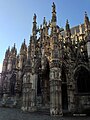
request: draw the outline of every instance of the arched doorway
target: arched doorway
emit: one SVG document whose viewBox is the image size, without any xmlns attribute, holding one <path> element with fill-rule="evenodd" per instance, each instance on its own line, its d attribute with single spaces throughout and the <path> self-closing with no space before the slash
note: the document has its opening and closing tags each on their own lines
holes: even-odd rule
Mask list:
<svg viewBox="0 0 90 120">
<path fill-rule="evenodd" d="M 67 88 L 67 83 L 66 74 L 66 70 L 65 72 L 66 68 L 64 64 L 63 63 L 61 73 L 62 87 L 62 108 L 63 110 L 67 110 L 68 108 L 68 101 Z"/>
<path fill-rule="evenodd" d="M 50 100 L 50 87 L 49 78 L 50 70 L 48 60 L 45 66 L 45 69 L 42 74 L 42 95 L 43 101 L 42 99 L 43 105 L 47 106 L 48 104 L 49 106 Z"/>
<path fill-rule="evenodd" d="M 50 72 L 49 63 L 47 59 L 44 60 L 46 60 L 45 63 L 44 69 L 42 71 L 42 68 L 41 63 L 38 68 L 39 68 L 38 71 L 37 87 L 37 105 L 38 103 L 43 105 L 44 106 L 48 106 L 50 102 L 50 89 L 49 76 Z"/>
<path fill-rule="evenodd" d="M 76 91 L 77 93 L 81 94 L 85 93 L 84 94 L 90 93 L 90 74 L 89 70 L 85 67 L 83 66 L 79 66 L 76 71 L 74 76 L 76 81 L 76 89 L 77 87 Z"/>
<path fill-rule="evenodd" d="M 13 74 L 10 80 L 10 95 L 13 96 L 15 95 L 15 86 L 16 78 L 16 74 Z"/>
</svg>

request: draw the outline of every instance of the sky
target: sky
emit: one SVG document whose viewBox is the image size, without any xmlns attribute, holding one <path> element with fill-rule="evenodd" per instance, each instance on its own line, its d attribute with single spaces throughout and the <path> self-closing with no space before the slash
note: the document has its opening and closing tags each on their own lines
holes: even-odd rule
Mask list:
<svg viewBox="0 0 90 120">
<path fill-rule="evenodd" d="M 84 15 L 85 11 L 86 11 L 90 19 L 90 0 L 0 0 L 0 73 L 1 71 L 2 65 L 5 54 L 6 49 L 7 49 L 9 45 L 11 49 L 15 42 L 16 44 L 16 45 L 18 53 L 19 53 L 20 47 L 25 38 L 27 46 L 29 43 L 29 39 L 32 32 L 32 28 L 33 16 L 35 12 L 37 16 L 37 25 L 39 26 L 42 24 L 43 20 L 43 19 L 45 16 L 48 23 L 51 19 L 52 13 L 51 15 L 52 9 L 52 3 L 54 2 L 56 5 L 57 19 L 57 23 L 59 26 L 64 28 L 65 27 L 66 19 L 68 19 L 71 27 L 75 26 L 84 22 Z"/>
</svg>

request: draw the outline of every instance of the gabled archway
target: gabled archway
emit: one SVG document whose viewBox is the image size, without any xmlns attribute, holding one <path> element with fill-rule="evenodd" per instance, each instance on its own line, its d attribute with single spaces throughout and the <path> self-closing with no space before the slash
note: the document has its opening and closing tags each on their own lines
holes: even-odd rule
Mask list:
<svg viewBox="0 0 90 120">
<path fill-rule="evenodd" d="M 90 71 L 86 68 L 88 67 L 86 67 L 82 65 L 78 67 L 77 68 L 75 71 L 74 77 L 76 81 L 76 92 L 80 94 L 85 94 L 89 93 L 90 95 Z"/>
</svg>

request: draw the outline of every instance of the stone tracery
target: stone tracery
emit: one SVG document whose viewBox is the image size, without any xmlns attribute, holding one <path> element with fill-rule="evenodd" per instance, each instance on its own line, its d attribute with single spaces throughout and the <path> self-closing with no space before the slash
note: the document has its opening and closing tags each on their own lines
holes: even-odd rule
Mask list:
<svg viewBox="0 0 90 120">
<path fill-rule="evenodd" d="M 86 91 L 89 92 L 87 96 L 84 96 L 84 93 L 81 99 L 78 93 L 77 94 L 76 80 L 74 79 L 82 79 L 80 78 L 81 77 L 77 78 L 78 76 L 75 72 L 75 68 L 76 70 L 79 65 L 83 66 L 84 65 L 89 69 L 88 74 L 90 77 L 90 61 L 89 59 L 87 45 L 89 44 L 90 40 L 90 24 L 89 19 L 86 13 L 85 12 L 85 17 L 84 24 L 71 28 L 70 27 L 68 20 L 67 21 L 65 30 L 60 28 L 57 24 L 56 11 L 56 7 L 54 3 L 53 2 L 52 11 L 52 17 L 51 22 L 47 23 L 47 22 L 44 16 L 43 24 L 39 28 L 37 27 L 36 14 L 34 14 L 33 21 L 32 35 L 30 37 L 30 43 L 28 47 L 27 46 L 25 42 L 25 38 L 21 46 L 20 53 L 21 54 L 17 55 L 17 51 L 15 47 L 15 44 L 12 49 L 8 48 L 8 49 L 5 54 L 5 58 L 3 62 L 3 66 L 1 75 L 2 81 L 2 90 L 1 94 L 3 103 L 4 105 L 8 105 L 7 104 L 8 99 L 13 97 L 14 102 L 13 105 L 15 105 L 14 103 L 20 104 L 19 108 L 20 107 L 25 111 L 34 111 L 38 110 L 39 107 L 43 106 L 50 109 L 50 114 L 53 115 L 63 115 L 63 109 L 67 109 L 70 112 L 75 112 L 77 109 L 78 105 L 75 101 L 76 98 L 78 102 L 82 101 L 82 103 L 80 107 L 80 110 L 82 105 L 84 106 L 83 99 L 83 97 L 87 99 L 87 101 L 90 97 L 90 91 Z M 38 31 L 40 33 L 40 37 L 38 39 L 37 35 Z M 50 28 L 51 30 L 50 35 L 48 32 Z M 90 108 L 90 103 L 88 100 L 88 105 Z M 12 92 L 9 90 L 13 89 L 13 91 Z M 78 82 L 79 86 L 81 86 L 80 82 L 79 84 Z M 12 76 L 17 75 L 14 77 Z M 86 71 L 85 74 L 87 74 Z M 81 70 L 80 73 L 82 72 Z"/>
</svg>

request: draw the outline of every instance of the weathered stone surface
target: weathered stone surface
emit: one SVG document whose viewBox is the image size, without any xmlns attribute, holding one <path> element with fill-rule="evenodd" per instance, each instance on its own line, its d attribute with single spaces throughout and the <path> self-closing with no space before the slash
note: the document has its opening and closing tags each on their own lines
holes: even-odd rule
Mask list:
<svg viewBox="0 0 90 120">
<path fill-rule="evenodd" d="M 65 30 L 61 29 L 57 24 L 56 7 L 54 3 L 53 2 L 52 9 L 52 17 L 51 22 L 47 23 L 45 17 L 44 18 L 43 23 L 44 24 L 39 27 L 37 27 L 36 14 L 34 14 L 33 20 L 33 24 L 32 33 L 30 37 L 30 43 L 28 47 L 27 46 L 25 42 L 25 38 L 21 46 L 19 55 L 17 55 L 17 50 L 15 46 L 15 43 L 11 50 L 9 48 L 6 50 L 5 57 L 3 61 L 3 65 L 2 72 L 0 75 L 0 94 L 2 106 L 7 107 L 18 107 L 22 109 L 23 111 L 27 111 L 31 112 L 38 111 L 38 109 L 45 107 L 45 108 L 49 107 L 49 111 L 52 116 L 62 116 L 64 113 L 64 111 L 68 111 L 70 113 L 82 113 L 85 111 L 90 110 L 90 24 L 89 19 L 86 13 L 85 12 L 84 24 L 70 28 L 70 26 L 68 21 L 67 19 Z M 38 34 L 39 32 L 40 36 L 38 38 Z"/>
</svg>

